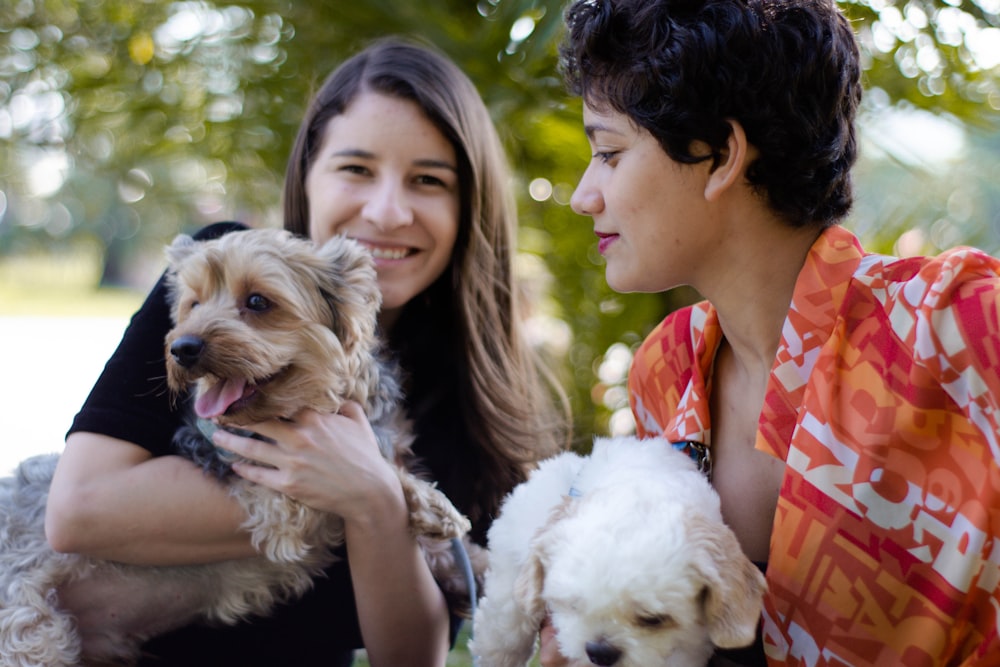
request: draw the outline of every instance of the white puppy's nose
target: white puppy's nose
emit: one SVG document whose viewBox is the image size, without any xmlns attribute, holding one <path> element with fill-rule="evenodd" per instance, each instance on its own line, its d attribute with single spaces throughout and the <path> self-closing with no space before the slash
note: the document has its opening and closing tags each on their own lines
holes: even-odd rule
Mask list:
<svg viewBox="0 0 1000 667">
<path fill-rule="evenodd" d="M 592 664 L 604 667 L 609 667 L 616 664 L 620 658 L 622 654 L 621 650 L 605 641 L 595 641 L 587 642 L 585 646 L 586 653 Z"/>
</svg>

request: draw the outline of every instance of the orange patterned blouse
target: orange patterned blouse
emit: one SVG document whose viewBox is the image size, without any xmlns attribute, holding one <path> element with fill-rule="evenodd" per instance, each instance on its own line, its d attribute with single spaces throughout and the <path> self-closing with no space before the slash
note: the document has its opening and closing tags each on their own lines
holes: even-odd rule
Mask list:
<svg viewBox="0 0 1000 667">
<path fill-rule="evenodd" d="M 758 425 L 756 448 L 787 462 L 774 523 L 767 572 L 769 589 L 762 620 L 765 649 L 770 665 L 980 665 L 1000 665 L 1000 464 L 1000 260 L 968 248 L 953 249 L 936 257 L 902 259 L 865 253 L 854 235 L 836 225 L 824 231 L 813 246 L 796 284 Z M 629 376 L 630 397 L 640 436 L 663 435 L 673 441 L 693 440 L 712 444 L 707 381 L 722 334 L 715 309 L 705 301 L 669 315 L 639 348 Z"/>
</svg>

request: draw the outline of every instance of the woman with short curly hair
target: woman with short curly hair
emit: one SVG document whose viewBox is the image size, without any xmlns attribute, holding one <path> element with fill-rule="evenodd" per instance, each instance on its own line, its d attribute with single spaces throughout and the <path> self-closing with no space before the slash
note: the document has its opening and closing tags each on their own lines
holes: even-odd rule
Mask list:
<svg viewBox="0 0 1000 667">
<path fill-rule="evenodd" d="M 1000 261 L 970 248 L 955 248 L 935 257 L 896 258 L 868 253 L 840 223 L 851 206 L 851 168 L 858 154 L 854 123 L 862 92 L 858 49 L 849 23 L 832 0 L 578 0 L 569 7 L 562 61 L 569 87 L 584 100 L 583 122 L 594 155 L 570 201 L 576 211 L 591 218 L 612 289 L 656 293 L 682 284 L 694 287 L 706 300 L 668 315 L 637 350 L 629 377 L 629 393 L 639 435 L 663 435 L 704 464 L 721 499 L 723 515 L 747 555 L 765 571 L 768 587 L 757 645 L 715 656 L 716 664 L 999 665 L 1000 546 Z M 545 667 L 564 664 L 548 625 L 542 630 Z"/>
</svg>

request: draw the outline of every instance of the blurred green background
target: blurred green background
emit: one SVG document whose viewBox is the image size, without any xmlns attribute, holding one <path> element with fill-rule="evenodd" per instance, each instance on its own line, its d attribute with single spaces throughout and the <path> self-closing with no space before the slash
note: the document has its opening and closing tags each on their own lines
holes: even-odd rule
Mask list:
<svg viewBox="0 0 1000 667">
<path fill-rule="evenodd" d="M 593 434 L 631 429 L 623 383 L 633 347 L 669 310 L 696 297 L 687 289 L 660 295 L 616 295 L 607 288 L 590 220 L 572 214 L 567 200 L 589 157 L 577 100 L 566 96 L 555 65 L 564 3 L 548 0 L 366 0 L 354 2 L 175 2 L 164 0 L 11 0 L 0 5 L 0 314 L 127 315 L 163 269 L 162 248 L 177 232 L 222 219 L 239 219 L 254 225 L 280 225 L 280 187 L 286 158 L 307 98 L 325 75 L 346 55 L 373 38 L 390 32 L 420 36 L 452 56 L 474 80 L 492 112 L 516 172 L 521 222 L 519 269 L 537 302 L 531 330 L 558 365 L 573 402 L 577 445 L 586 449 Z M 899 254 L 928 253 L 959 243 L 1000 251 L 1000 1 L 859 0 L 841 3 L 854 22 L 864 53 L 867 93 L 862 118 L 863 158 L 857 172 L 858 202 L 848 224 L 871 249 Z"/>
</svg>

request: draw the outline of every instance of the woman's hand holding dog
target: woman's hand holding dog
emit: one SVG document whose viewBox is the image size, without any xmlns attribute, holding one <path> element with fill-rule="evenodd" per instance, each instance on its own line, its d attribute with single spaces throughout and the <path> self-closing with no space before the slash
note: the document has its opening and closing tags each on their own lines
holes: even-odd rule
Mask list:
<svg viewBox="0 0 1000 667">
<path fill-rule="evenodd" d="M 403 502 L 398 478 L 388 462 L 381 456 L 371 427 L 360 405 L 354 402 L 347 402 L 339 414 L 321 414 L 311 410 L 303 410 L 290 421 L 275 420 L 249 426 L 251 430 L 273 441 L 269 443 L 220 430 L 212 437 L 216 445 L 260 464 L 237 463 L 233 465 L 234 471 L 245 479 L 274 489 L 316 509 L 341 515 L 348 523 L 363 520 L 387 501 L 394 505 Z"/>
<path fill-rule="evenodd" d="M 338 514 L 345 519 L 345 535 L 362 630 L 372 665 L 444 665 L 448 649 L 448 615 L 444 599 L 409 529 L 408 513 L 399 477 L 380 452 L 372 429 L 359 403 L 347 402 L 339 414 L 323 414 L 306 409 L 289 421 L 272 421 L 248 426 L 253 431 L 272 440 L 273 444 L 220 431 L 213 436 L 215 444 L 262 465 L 238 464 L 233 466 L 238 475 L 291 496 L 313 508 Z"/>
</svg>

